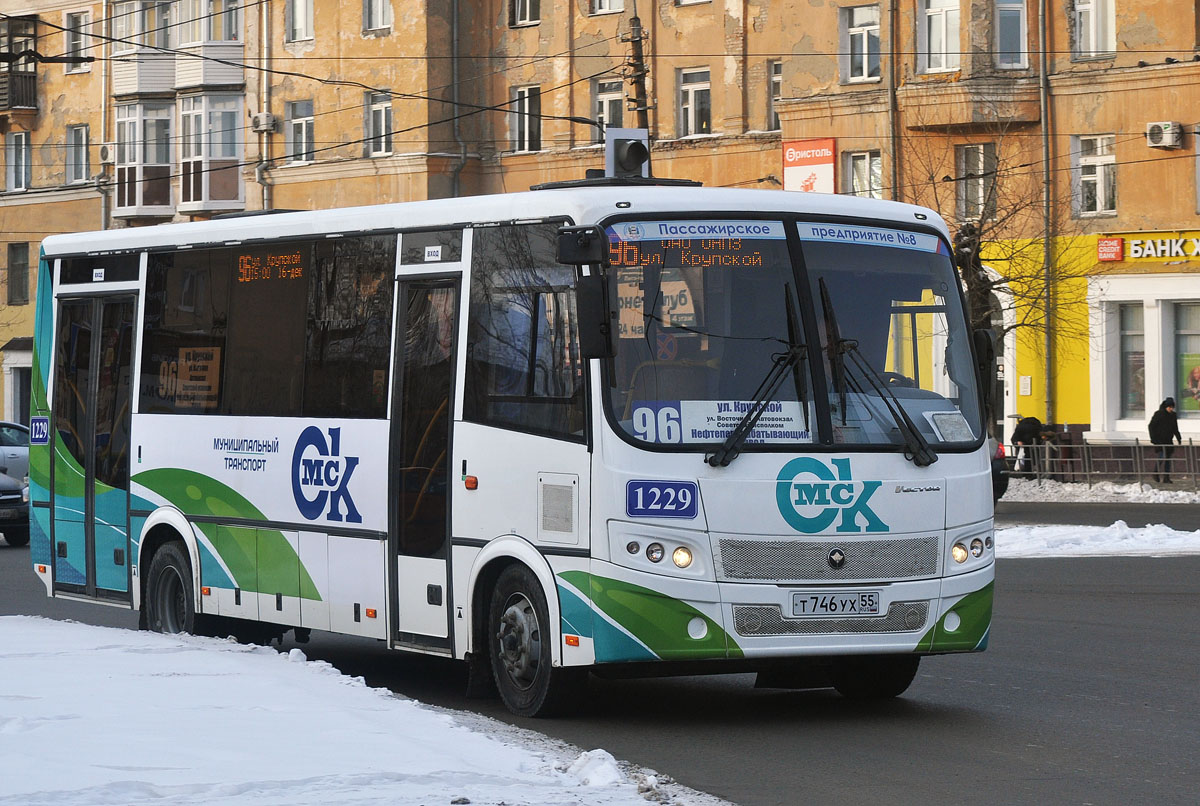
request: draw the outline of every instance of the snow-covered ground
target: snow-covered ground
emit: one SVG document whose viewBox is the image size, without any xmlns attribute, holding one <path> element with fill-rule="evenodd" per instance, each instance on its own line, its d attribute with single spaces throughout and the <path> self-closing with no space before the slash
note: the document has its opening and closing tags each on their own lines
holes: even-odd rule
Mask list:
<svg viewBox="0 0 1200 806">
<path fill-rule="evenodd" d="M 395 804 L 594 804 L 598 806 L 643 806 L 646 802 L 714 806 L 718 799 L 685 789 L 665 776 L 618 761 L 601 748 L 587 752 L 483 717 L 427 707 L 341 674 L 327 663 L 308 661 L 299 649 L 288 653 L 213 639 L 161 635 L 20 616 L 0 616 L 0 806 L 146 804 L 253 804 L 260 806 L 345 806 Z M 999 557 L 1146 556 L 1200 554 L 1200 531 L 1183 533 L 1157 524 L 1133 528 L 1121 520 L 1109 527 L 1021 526 L 996 530 L 996 549 Z M 1085 488 L 1065 491 L 1016 479 L 1009 493 L 1035 500 L 1090 500 Z M 1160 492 L 1098 486 L 1089 495 L 1124 495 L 1123 501 Z"/>
<path fill-rule="evenodd" d="M 594 804 L 598 806 L 646 806 L 647 802 L 714 806 L 722 801 L 686 789 L 661 776 L 620 763 L 602 749 L 584 752 L 536 734 L 482 718 L 427 707 L 341 674 L 327 663 L 307 660 L 299 649 L 286 653 L 214 639 L 162 635 L 21 616 L 0 616 L 0 804 L 19 806 L 178 804 L 281 806 L 508 804 Z"/>
<path fill-rule="evenodd" d="M 1099 482 L 1089 487 L 1083 483 L 1062 483 L 1050 480 L 1039 480 L 1011 478 L 1009 487 L 1001 500 L 1021 502 L 1115 502 L 1173 504 L 1200 503 L 1200 493 L 1180 485 L 1179 489 L 1161 488 L 1133 483 L 1121 484 L 1110 482 Z"/>
</svg>

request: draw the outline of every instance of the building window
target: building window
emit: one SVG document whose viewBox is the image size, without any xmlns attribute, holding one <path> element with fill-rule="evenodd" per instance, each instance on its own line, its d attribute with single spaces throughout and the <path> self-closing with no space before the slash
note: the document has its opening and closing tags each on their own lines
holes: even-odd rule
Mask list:
<svg viewBox="0 0 1200 806">
<path fill-rule="evenodd" d="M 541 147 L 540 132 L 541 127 L 540 96 L 540 87 L 535 86 L 513 88 L 512 117 L 511 126 L 513 150 L 520 152 L 540 151 Z"/>
<path fill-rule="evenodd" d="M 180 204 L 239 201 L 241 196 L 240 177 L 238 170 L 241 139 L 240 115 L 241 99 L 237 96 L 213 96 L 204 95 L 180 98 Z"/>
<path fill-rule="evenodd" d="M 840 22 L 842 30 L 843 74 L 847 82 L 877 81 L 880 77 L 880 39 L 879 6 L 874 5 L 842 8 Z"/>
<path fill-rule="evenodd" d="M 1116 212 L 1115 188 L 1116 182 L 1116 169 L 1114 149 L 1115 135 L 1078 137 L 1076 151 L 1078 162 L 1078 214 L 1091 215 L 1111 214 Z"/>
<path fill-rule="evenodd" d="M 596 130 L 595 142 L 604 142 L 604 130 L 610 127 L 618 128 L 623 125 L 623 111 L 625 99 L 622 80 L 618 78 L 603 78 L 595 81 L 595 118 L 602 126 Z"/>
<path fill-rule="evenodd" d="M 592 5 L 592 13 L 596 14 L 620 11 L 624 10 L 624 0 L 593 0 Z"/>
<path fill-rule="evenodd" d="M 959 69 L 960 62 L 959 0 L 920 0 L 920 20 L 918 50 L 919 69 L 923 72 L 933 72 Z"/>
<path fill-rule="evenodd" d="M 66 14 L 64 27 L 65 49 L 65 55 L 81 57 L 85 56 L 90 47 L 89 29 L 90 25 L 90 12 L 84 11 L 83 12 L 71 13 Z M 74 73 L 87 72 L 90 68 L 90 64 L 67 64 L 64 70 L 68 73 Z"/>
<path fill-rule="evenodd" d="M 781 127 L 777 106 L 782 94 L 782 62 L 778 60 L 768 61 L 768 99 L 767 130 L 772 131 L 778 131 Z"/>
<path fill-rule="evenodd" d="M 29 132 L 11 132 L 6 137 L 6 189 L 10 191 L 28 189 L 32 183 L 31 159 L 32 155 L 30 137 Z"/>
<path fill-rule="evenodd" d="M 363 29 L 366 31 L 390 29 L 393 20 L 390 0 L 363 0 Z"/>
<path fill-rule="evenodd" d="M 1028 67 L 1026 33 L 1026 21 L 1025 0 L 995 0 L 996 58 L 996 67 L 1003 69 L 1022 69 Z"/>
<path fill-rule="evenodd" d="M 533 24 L 539 22 L 540 18 L 539 0 L 509 0 L 510 8 L 510 25 L 515 26 Z"/>
<path fill-rule="evenodd" d="M 710 70 L 680 70 L 679 77 L 678 126 L 679 137 L 711 133 Z"/>
<path fill-rule="evenodd" d="M 154 207 L 169 207 L 171 203 L 171 122 L 173 107 L 169 104 L 129 104 L 116 106 L 116 185 L 115 204 L 116 212 L 132 213 L 131 208 Z"/>
<path fill-rule="evenodd" d="M 29 303 L 29 288 L 28 273 L 29 263 L 29 243 L 9 243 L 7 252 L 8 268 L 7 291 L 7 301 L 9 305 L 24 305 Z"/>
<path fill-rule="evenodd" d="M 1144 339 L 1144 306 L 1140 303 L 1118 305 L 1120 363 L 1120 418 L 1142 419 L 1145 415 L 1145 362 Z"/>
<path fill-rule="evenodd" d="M 88 180 L 90 176 L 89 155 L 89 131 L 87 125 L 79 125 L 67 127 L 66 158 L 66 181 L 70 183 L 83 182 Z"/>
<path fill-rule="evenodd" d="M 240 41 L 240 0 L 179 0 L 181 21 L 179 27 L 181 43 L 188 44 L 203 42 Z"/>
<path fill-rule="evenodd" d="M 882 199 L 882 186 L 881 153 L 877 151 L 847 153 L 844 158 L 845 192 L 855 196 L 878 199 Z"/>
<path fill-rule="evenodd" d="M 1077 57 L 1086 58 L 1106 55 L 1116 52 L 1115 31 L 1115 0 L 1074 0 L 1074 27 L 1073 54 Z"/>
<path fill-rule="evenodd" d="M 285 41 L 291 42 L 310 39 L 314 36 L 313 17 L 313 0 L 287 0 L 285 11 L 286 18 L 285 23 Z"/>
<path fill-rule="evenodd" d="M 113 39 L 112 46 L 112 53 L 116 54 L 135 49 L 137 44 L 135 40 L 137 29 L 138 4 L 134 2 L 119 2 L 112 5 L 111 30 Z"/>
<path fill-rule="evenodd" d="M 368 114 L 366 124 L 367 132 L 366 155 L 370 157 L 391 155 L 393 146 L 392 131 L 393 124 L 391 95 L 387 93 L 368 93 L 367 97 L 368 107 Z"/>
<path fill-rule="evenodd" d="M 1200 417 L 1200 303 L 1180 303 L 1175 305 L 1175 344 L 1177 391 L 1173 396 L 1177 398 L 1177 412 L 1180 417 L 1195 418 Z"/>
<path fill-rule="evenodd" d="M 139 17 L 139 36 L 138 41 L 145 46 L 153 48 L 170 48 L 172 27 L 171 16 L 172 2 L 142 2 Z"/>
<path fill-rule="evenodd" d="M 985 143 L 960 146 L 956 147 L 958 181 L 957 208 L 958 220 L 962 222 L 989 220 L 994 218 L 996 212 L 995 183 L 997 167 L 996 151 L 994 143 Z"/>
<path fill-rule="evenodd" d="M 285 133 L 287 160 L 294 163 L 301 162 L 311 162 L 314 158 L 314 130 L 313 101 L 304 101 L 288 102 L 285 106 L 286 112 Z"/>
</svg>

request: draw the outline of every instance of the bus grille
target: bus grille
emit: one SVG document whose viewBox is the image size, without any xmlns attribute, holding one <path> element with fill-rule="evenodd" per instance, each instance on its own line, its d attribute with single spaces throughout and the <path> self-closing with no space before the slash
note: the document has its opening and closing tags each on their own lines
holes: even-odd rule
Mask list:
<svg viewBox="0 0 1200 806">
<path fill-rule="evenodd" d="M 733 580 L 766 580 L 782 582 L 808 580 L 883 580 L 928 577 L 936 575 L 938 567 L 940 540 L 936 535 L 927 537 L 853 542 L 816 542 L 789 540 L 765 540 L 723 539 L 719 540 L 720 562 L 724 577 Z M 846 554 L 844 564 L 834 570 L 828 559 L 835 548 Z"/>
<path fill-rule="evenodd" d="M 928 601 L 892 602 L 885 617 L 808 618 L 804 619 L 784 618 L 779 605 L 735 605 L 733 609 L 736 632 L 742 636 L 818 635 L 858 633 L 890 633 L 918 631 L 925 626 L 929 609 Z"/>
</svg>

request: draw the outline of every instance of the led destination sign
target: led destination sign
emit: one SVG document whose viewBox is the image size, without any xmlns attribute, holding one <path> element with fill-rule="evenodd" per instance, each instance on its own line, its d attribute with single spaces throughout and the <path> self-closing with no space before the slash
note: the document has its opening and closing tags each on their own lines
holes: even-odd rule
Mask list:
<svg viewBox="0 0 1200 806">
<path fill-rule="evenodd" d="M 236 280 L 240 283 L 275 280 L 280 281 L 303 279 L 306 272 L 307 250 L 297 250 L 284 253 L 274 253 L 265 251 L 237 254 L 236 259 Z"/>
</svg>

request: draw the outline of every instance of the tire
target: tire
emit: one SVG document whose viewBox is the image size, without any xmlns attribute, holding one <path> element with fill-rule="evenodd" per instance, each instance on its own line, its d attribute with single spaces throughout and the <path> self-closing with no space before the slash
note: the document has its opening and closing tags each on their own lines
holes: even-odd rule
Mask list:
<svg viewBox="0 0 1200 806">
<path fill-rule="evenodd" d="M 506 707 L 517 716 L 542 717 L 564 712 L 568 706 L 578 701 L 574 696 L 586 673 L 584 669 L 553 668 L 551 648 L 554 632 L 550 624 L 545 596 L 538 578 L 525 565 L 513 564 L 502 571 L 492 592 L 487 624 L 490 659 L 497 688 Z"/>
<path fill-rule="evenodd" d="M 897 697 L 906 691 L 915 677 L 920 659 L 918 655 L 884 655 L 841 658 L 833 666 L 831 677 L 834 688 L 845 697 L 852 699 L 881 699 Z"/>
<path fill-rule="evenodd" d="M 4 538 L 7 543 L 10 547 L 22 547 L 28 544 L 30 539 L 29 527 L 25 527 L 11 528 L 3 532 Z"/>
<path fill-rule="evenodd" d="M 196 613 L 192 573 L 185 549 L 181 543 L 171 542 L 163 545 L 155 554 L 151 564 L 143 606 L 147 628 L 151 631 L 170 634 L 181 633 L 199 634 L 198 627 L 203 618 Z"/>
</svg>

